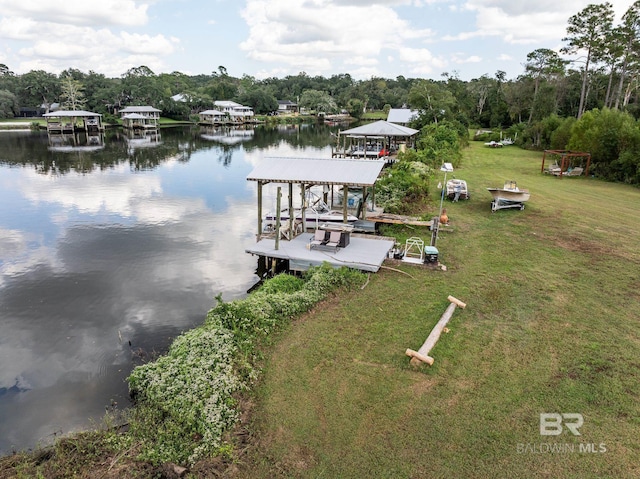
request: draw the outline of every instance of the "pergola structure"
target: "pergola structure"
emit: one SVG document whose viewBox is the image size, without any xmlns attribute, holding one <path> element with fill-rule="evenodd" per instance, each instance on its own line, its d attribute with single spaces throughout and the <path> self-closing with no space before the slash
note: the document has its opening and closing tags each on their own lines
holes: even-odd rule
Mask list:
<svg viewBox="0 0 640 479">
<path fill-rule="evenodd" d="M 307 189 L 315 185 L 341 186 L 343 190 L 343 209 L 344 223 L 347 223 L 348 187 L 363 187 L 363 198 L 366 198 L 366 189 L 373 187 L 385 163 L 383 160 L 333 159 L 311 158 L 284 158 L 270 157 L 263 160 L 246 178 L 250 181 L 256 181 L 258 185 L 257 197 L 258 203 L 258 240 L 263 232 L 263 185 L 270 183 L 279 183 L 288 184 L 289 231 L 294 231 L 293 198 L 293 184 L 299 184 L 302 202 L 304 206 Z M 306 208 L 302 207 L 302 224 L 305 224 L 304 212 Z"/>
<path fill-rule="evenodd" d="M 566 172 L 568 168 L 572 158 L 586 158 L 586 166 L 584 172 L 584 176 L 588 176 L 588 174 L 591 158 L 591 154 L 586 152 L 579 152 L 568 150 L 544 150 L 542 161 L 541 169 L 541 173 L 544 173 L 544 168 L 546 156 L 547 154 L 560 156 L 561 158 L 560 168 L 558 175 L 561 179 L 564 172 Z"/>
</svg>

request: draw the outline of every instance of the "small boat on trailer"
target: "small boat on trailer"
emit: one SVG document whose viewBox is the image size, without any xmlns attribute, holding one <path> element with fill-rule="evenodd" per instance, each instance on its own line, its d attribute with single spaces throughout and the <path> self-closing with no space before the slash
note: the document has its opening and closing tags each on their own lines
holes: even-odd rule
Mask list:
<svg viewBox="0 0 640 479">
<path fill-rule="evenodd" d="M 525 207 L 524 203 L 529 200 L 530 196 L 529 191 L 518 187 L 515 181 L 509 179 L 502 188 L 486 188 L 493 195 L 493 200 L 491 204 L 492 212 L 500 209 L 509 208 L 518 208 L 522 211 Z"/>
<path fill-rule="evenodd" d="M 446 186 L 446 195 L 448 199 L 454 202 L 458 201 L 459 199 L 468 200 L 470 199 L 466 181 L 454 178 L 447 181 Z"/>
</svg>

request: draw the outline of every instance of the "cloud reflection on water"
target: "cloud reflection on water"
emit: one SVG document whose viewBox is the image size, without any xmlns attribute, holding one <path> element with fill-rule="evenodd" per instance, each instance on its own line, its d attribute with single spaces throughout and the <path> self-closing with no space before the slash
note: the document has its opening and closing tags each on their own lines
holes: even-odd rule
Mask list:
<svg viewBox="0 0 640 479">
<path fill-rule="evenodd" d="M 227 190 L 225 170 L 210 175 L 209 191 L 194 191 L 186 195 L 167 194 L 178 186 L 172 184 L 175 170 L 182 169 L 181 177 L 200 174 L 199 168 L 218 169 L 216 162 L 205 166 L 195 153 L 191 164 L 164 164 L 155 170 L 133 173 L 126 165 L 87 174 L 44 175 L 27 168 L 20 169 L 12 188 L 16 207 L 23 210 L 38 209 L 38 220 L 13 218 L 13 223 L 21 222 L 21 228 L 0 228 L 1 257 L 0 272 L 0 296 L 3 333 L 0 339 L 0 427 L 5 432 L 0 440 L 0 451 L 7 451 L 14 445 L 31 444 L 52 434 L 88 426 L 87 418 L 95 416 L 112 399 L 126 403 L 126 387 L 124 380 L 138 355 L 165 348 L 178 333 L 201 322 L 219 292 L 227 300 L 244 295 L 255 280 L 255 259 L 243 251 L 255 238 L 255 198 L 246 188 L 246 173 L 239 173 L 238 198 L 230 194 L 213 198 L 218 181 Z M 215 212 L 207 205 L 216 203 Z"/>
</svg>

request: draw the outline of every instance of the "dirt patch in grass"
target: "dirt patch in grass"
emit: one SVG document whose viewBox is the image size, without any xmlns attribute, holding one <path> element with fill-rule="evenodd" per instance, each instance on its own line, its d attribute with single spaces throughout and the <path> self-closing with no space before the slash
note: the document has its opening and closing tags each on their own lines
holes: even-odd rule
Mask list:
<svg viewBox="0 0 640 479">
<path fill-rule="evenodd" d="M 599 243 L 587 240 L 579 236 L 571 235 L 567 236 L 563 235 L 564 236 L 557 236 L 552 239 L 554 245 L 560 248 L 575 252 L 597 256 L 599 256 L 611 253 L 610 250 L 603 245 Z"/>
</svg>

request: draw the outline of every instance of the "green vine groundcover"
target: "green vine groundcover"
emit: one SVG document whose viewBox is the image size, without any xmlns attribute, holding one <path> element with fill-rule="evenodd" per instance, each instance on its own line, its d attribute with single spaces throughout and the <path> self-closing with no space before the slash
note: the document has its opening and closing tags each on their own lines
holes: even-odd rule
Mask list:
<svg viewBox="0 0 640 479">
<path fill-rule="evenodd" d="M 154 361 L 135 368 L 128 379 L 130 392 L 135 399 L 137 413 L 133 413 L 129 431 L 142 446 L 142 459 L 157 463 L 193 464 L 200 459 L 227 453 L 232 447 L 223 441 L 223 435 L 238 421 L 237 393 L 248 390 L 259 373 L 255 367 L 258 345 L 271 333 L 289 323 L 292 318 L 307 311 L 333 291 L 341 287 L 352 287 L 365 281 L 362 273 L 345 268 L 335 269 L 326 264 L 310 270 L 301 278 L 283 274 L 266 281 L 262 287 L 244 299 L 225 302 L 218 296 L 218 304 L 209 311 L 204 324 L 179 336 L 172 344 L 167 354 Z"/>
</svg>

